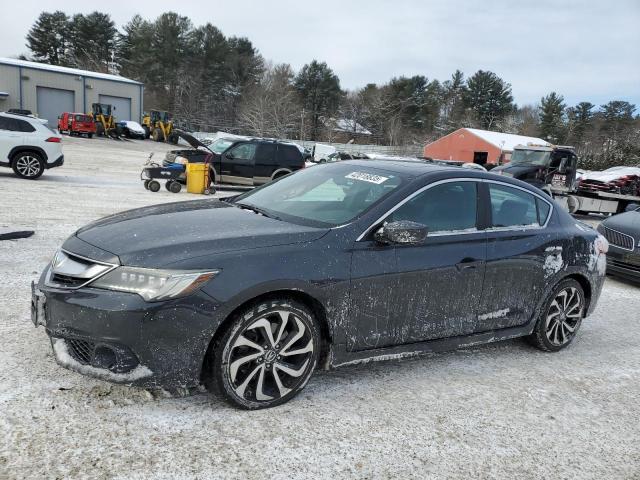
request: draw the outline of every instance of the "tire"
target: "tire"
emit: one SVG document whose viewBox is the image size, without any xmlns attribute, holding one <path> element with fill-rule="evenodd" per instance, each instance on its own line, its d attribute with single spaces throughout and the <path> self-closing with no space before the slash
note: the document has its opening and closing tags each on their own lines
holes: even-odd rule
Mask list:
<svg viewBox="0 0 640 480">
<path fill-rule="evenodd" d="M 145 189 L 149 190 L 149 184 L 151 180 L 147 179 L 148 180 L 144 180 L 143 185 Z"/>
<path fill-rule="evenodd" d="M 318 361 L 320 349 L 320 331 L 313 315 L 307 307 L 292 300 L 281 298 L 253 304 L 235 316 L 218 342 L 212 350 L 211 373 L 215 388 L 232 404 L 243 409 L 257 409 L 273 407 L 287 402 L 302 390 L 312 375 Z"/>
<path fill-rule="evenodd" d="M 150 130 L 148 126 L 144 125 L 143 128 L 145 132 L 144 137 L 145 139 L 149 139 L 150 137 Z"/>
<path fill-rule="evenodd" d="M 155 180 L 151 180 L 148 185 L 148 189 L 154 193 L 159 191 L 161 187 L 159 182 Z"/>
<path fill-rule="evenodd" d="M 100 122 L 96 124 L 96 135 L 99 136 L 104 136 L 105 134 L 105 132 L 104 125 Z"/>
<path fill-rule="evenodd" d="M 176 145 L 178 144 L 179 136 L 173 133 L 171 134 L 170 134 L 167 140 L 167 142 L 171 144 Z"/>
<path fill-rule="evenodd" d="M 182 187 L 182 186 L 179 182 L 171 181 L 168 188 L 171 193 L 178 193 L 181 191 Z"/>
<path fill-rule="evenodd" d="M 290 174 L 288 173 L 292 173 L 288 171 L 281 171 L 283 172 L 279 172 L 272 177 L 272 180 L 276 180 L 284 176 Z"/>
<path fill-rule="evenodd" d="M 26 179 L 34 180 L 40 177 L 44 172 L 45 168 L 45 164 L 40 154 L 29 151 L 27 152 L 21 152 L 15 155 L 12 160 L 12 168 L 14 172 L 18 177 Z"/>
<path fill-rule="evenodd" d="M 555 352 L 567 347 L 573 340 L 579 330 L 586 307 L 584 291 L 579 283 L 572 279 L 566 279 L 556 285 L 546 302 L 532 334 L 527 338 L 531 344 L 544 351 Z"/>
<path fill-rule="evenodd" d="M 93 136 L 93 133 L 88 133 L 87 135 L 90 140 Z"/>
<path fill-rule="evenodd" d="M 165 187 L 167 191 L 170 191 L 170 187 L 172 182 L 172 180 L 170 180 L 165 183 Z"/>
<path fill-rule="evenodd" d="M 157 128 L 153 130 L 152 135 L 154 141 L 159 142 L 163 142 L 164 140 L 164 136 L 162 132 L 159 128 Z"/>
</svg>

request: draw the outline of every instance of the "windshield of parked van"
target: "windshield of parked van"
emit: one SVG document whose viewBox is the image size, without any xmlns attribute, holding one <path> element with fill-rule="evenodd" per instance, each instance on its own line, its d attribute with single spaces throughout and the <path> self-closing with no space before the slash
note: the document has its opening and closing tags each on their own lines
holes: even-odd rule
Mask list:
<svg viewBox="0 0 640 480">
<path fill-rule="evenodd" d="M 209 149 L 213 152 L 217 154 L 221 154 L 223 152 L 230 146 L 233 144 L 233 141 L 226 139 L 220 138 L 215 141 L 211 144 L 209 145 Z"/>
<path fill-rule="evenodd" d="M 550 158 L 550 153 L 552 153 L 548 151 L 528 150 L 523 150 L 515 149 L 512 154 L 510 164 L 513 165 L 531 165 L 544 166 L 548 165 Z"/>
<path fill-rule="evenodd" d="M 382 170 L 344 163 L 333 163 L 304 169 L 238 197 L 233 202 L 239 206 L 251 208 L 273 217 L 296 223 L 323 226 L 335 226 L 348 223 L 399 186 L 402 180 L 395 174 Z"/>
</svg>

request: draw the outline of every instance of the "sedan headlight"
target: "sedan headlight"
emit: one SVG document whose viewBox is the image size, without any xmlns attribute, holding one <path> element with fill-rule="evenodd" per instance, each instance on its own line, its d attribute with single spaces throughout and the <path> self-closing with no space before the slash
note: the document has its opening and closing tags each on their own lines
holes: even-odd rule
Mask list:
<svg viewBox="0 0 640 480">
<path fill-rule="evenodd" d="M 119 267 L 90 283 L 92 287 L 138 294 L 147 301 L 156 301 L 185 296 L 195 291 L 219 272 L 218 270 L 204 272 L 200 271 L 170 270 L 161 270 L 133 267 Z"/>
</svg>

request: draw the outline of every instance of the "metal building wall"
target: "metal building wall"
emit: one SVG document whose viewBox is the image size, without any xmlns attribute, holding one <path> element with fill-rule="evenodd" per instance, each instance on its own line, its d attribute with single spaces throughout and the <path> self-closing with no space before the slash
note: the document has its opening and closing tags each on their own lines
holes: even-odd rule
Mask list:
<svg viewBox="0 0 640 480">
<path fill-rule="evenodd" d="M 127 98 L 131 98 L 131 119 L 137 121 L 141 120 L 143 109 L 143 85 L 112 80 L 95 78 L 87 76 L 2 64 L 0 62 L 0 91 L 9 93 L 9 97 L 4 100 L 0 99 L 0 111 L 6 110 L 10 108 L 21 108 L 28 109 L 37 114 L 37 86 L 74 91 L 75 103 L 74 108 L 76 112 L 90 112 L 92 103 L 98 103 L 100 94 Z M 22 92 L 22 103 L 19 102 Z M 18 81 L 22 75 L 22 82 Z"/>
<path fill-rule="evenodd" d="M 8 93 L 8 97 L 4 99 L 0 98 L 0 111 L 5 111 L 11 108 L 20 108 L 19 97 L 20 97 L 19 74 L 19 68 L 15 66 L 0 64 L 0 91 Z"/>
</svg>

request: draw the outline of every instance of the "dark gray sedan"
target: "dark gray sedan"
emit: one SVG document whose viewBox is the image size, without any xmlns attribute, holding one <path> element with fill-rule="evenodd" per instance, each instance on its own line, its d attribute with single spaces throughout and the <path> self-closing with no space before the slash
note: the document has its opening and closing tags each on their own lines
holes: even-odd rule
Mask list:
<svg viewBox="0 0 640 480">
<path fill-rule="evenodd" d="M 221 201 L 210 199 L 154 206 L 112 215 L 80 229 L 65 242 L 32 290 L 32 321 L 45 326 L 58 362 L 67 368 L 116 382 L 145 386 L 190 387 L 202 383 L 219 391 L 236 406 L 252 409 L 273 406 L 288 401 L 305 386 L 314 370 L 377 359 L 398 358 L 524 336 L 544 351 L 558 351 L 573 342 L 583 319 L 593 311 L 600 294 L 605 274 L 607 241 L 594 230 L 574 220 L 539 190 L 519 181 L 482 172 L 415 162 L 355 160 L 317 166 L 297 172 L 248 193 Z"/>
<path fill-rule="evenodd" d="M 610 244 L 610 250 L 607 259 L 607 268 L 608 272 L 636 282 L 640 282 L 640 209 L 609 217 L 598 226 L 598 230 L 606 237 Z"/>
</svg>

